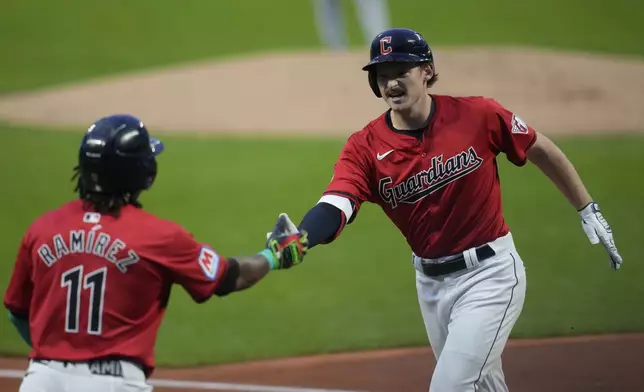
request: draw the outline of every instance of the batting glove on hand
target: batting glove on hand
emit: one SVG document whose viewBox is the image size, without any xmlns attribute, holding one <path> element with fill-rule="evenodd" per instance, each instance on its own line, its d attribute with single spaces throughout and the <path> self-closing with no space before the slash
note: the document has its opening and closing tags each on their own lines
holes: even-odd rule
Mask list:
<svg viewBox="0 0 644 392">
<path fill-rule="evenodd" d="M 622 259 L 615 245 L 612 231 L 608 223 L 601 213 L 598 204 L 594 202 L 591 202 L 578 212 L 582 219 L 582 228 L 592 244 L 597 244 L 601 242 L 610 257 L 610 267 L 615 270 L 617 270 L 621 267 Z"/>
<path fill-rule="evenodd" d="M 277 222 L 272 232 L 267 233 L 267 240 L 266 244 L 267 248 L 272 254 L 276 263 L 272 265 L 272 269 L 287 269 L 293 266 L 301 263 L 308 250 L 308 240 L 306 231 L 300 232 L 290 219 L 286 213 L 279 214 Z"/>
</svg>

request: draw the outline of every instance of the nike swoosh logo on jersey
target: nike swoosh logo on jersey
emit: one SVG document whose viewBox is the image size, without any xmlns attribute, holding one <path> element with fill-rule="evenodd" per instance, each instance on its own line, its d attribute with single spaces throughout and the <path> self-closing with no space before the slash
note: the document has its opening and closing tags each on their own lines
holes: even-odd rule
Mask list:
<svg viewBox="0 0 644 392">
<path fill-rule="evenodd" d="M 388 155 L 394 151 L 393 149 L 388 151 L 383 154 L 377 153 L 377 160 L 379 160 L 379 161 L 383 159 Z"/>
</svg>

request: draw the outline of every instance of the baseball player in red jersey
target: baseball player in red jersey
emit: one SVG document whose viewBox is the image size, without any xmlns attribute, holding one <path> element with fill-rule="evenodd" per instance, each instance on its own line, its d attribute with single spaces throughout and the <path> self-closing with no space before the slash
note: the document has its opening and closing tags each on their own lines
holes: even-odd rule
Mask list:
<svg viewBox="0 0 644 392">
<path fill-rule="evenodd" d="M 287 268 L 300 263 L 306 251 L 306 236 L 297 234 L 288 236 L 273 235 L 268 240 L 266 249 L 252 256 L 224 257 L 206 243 L 199 242 L 179 224 L 159 218 L 143 210 L 138 200 L 140 192 L 150 188 L 157 174 L 156 155 L 163 150 L 163 143 L 150 137 L 144 124 L 137 118 L 127 115 L 113 115 L 101 119 L 92 125 L 84 136 L 80 147 L 77 188 L 80 197 L 40 216 L 31 224 L 23 238 L 4 300 L 12 320 L 25 340 L 31 346 L 30 363 L 20 388 L 21 392 L 64 391 L 68 392 L 105 391 L 120 392 L 152 391 L 146 381 L 155 368 L 154 347 L 158 330 L 166 309 L 173 283 L 182 286 L 196 303 L 251 287 L 273 269 Z M 282 232 L 285 218 L 280 216 L 274 232 Z"/>
<path fill-rule="evenodd" d="M 412 250 L 412 264 L 415 269 L 418 299 L 429 340 L 437 361 L 429 389 L 436 392 L 507 391 L 501 364 L 501 355 L 509 335 L 523 308 L 526 286 L 524 264 L 514 244 L 511 232 L 503 217 L 497 158 L 502 152 L 513 165 L 524 166 L 529 160 L 545 173 L 580 214 L 583 228 L 592 243 L 602 243 L 609 255 L 611 268 L 618 269 L 622 262 L 613 240 L 612 231 L 566 156 L 549 140 L 493 99 L 482 97 L 456 97 L 429 93 L 428 89 L 438 80 L 433 55 L 425 39 L 417 32 L 407 29 L 390 29 L 376 36 L 370 48 L 370 62 L 364 67 L 371 89 L 389 105 L 388 110 L 349 137 L 336 162 L 332 178 L 318 203 L 304 216 L 299 229 L 308 232 L 309 247 L 332 242 L 346 225 L 355 219 L 362 203 L 369 202 L 379 205 L 404 236 Z M 297 232 L 299 228 L 289 221 L 289 234 Z"/>
</svg>

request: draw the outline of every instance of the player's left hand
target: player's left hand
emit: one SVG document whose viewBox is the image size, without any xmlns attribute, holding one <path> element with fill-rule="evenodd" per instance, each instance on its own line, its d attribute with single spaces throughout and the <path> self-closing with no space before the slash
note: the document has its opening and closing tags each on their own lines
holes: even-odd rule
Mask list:
<svg viewBox="0 0 644 392">
<path fill-rule="evenodd" d="M 582 227 L 585 233 L 592 244 L 597 244 L 601 242 L 605 249 L 608 253 L 610 258 L 610 267 L 615 270 L 617 270 L 621 267 L 622 259 L 615 245 L 612 231 L 608 223 L 601 213 L 598 204 L 594 202 L 591 202 L 582 209 L 578 211 L 582 219 Z"/>
<path fill-rule="evenodd" d="M 308 240 L 306 231 L 300 232 L 295 225 L 285 213 L 281 213 L 272 232 L 267 233 L 267 238 L 266 247 L 272 251 L 275 258 L 279 263 L 278 269 L 287 269 L 293 266 L 301 263 L 308 250 Z"/>
</svg>

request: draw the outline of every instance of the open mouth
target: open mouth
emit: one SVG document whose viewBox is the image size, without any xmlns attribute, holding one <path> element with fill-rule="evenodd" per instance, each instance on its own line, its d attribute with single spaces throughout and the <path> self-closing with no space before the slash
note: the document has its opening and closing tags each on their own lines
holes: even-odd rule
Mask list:
<svg viewBox="0 0 644 392">
<path fill-rule="evenodd" d="M 392 91 L 387 94 L 390 98 L 397 98 L 401 97 L 405 95 L 405 92 L 401 90 L 394 90 L 396 91 Z"/>
</svg>

